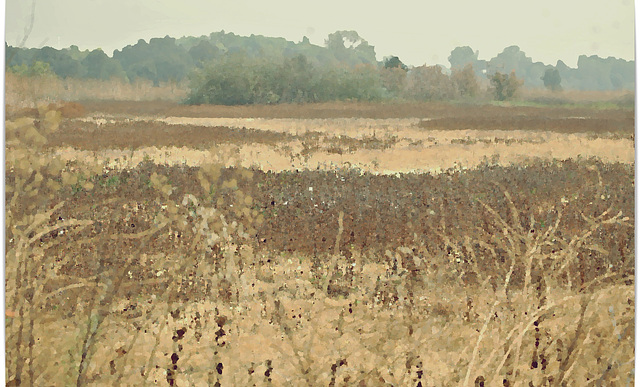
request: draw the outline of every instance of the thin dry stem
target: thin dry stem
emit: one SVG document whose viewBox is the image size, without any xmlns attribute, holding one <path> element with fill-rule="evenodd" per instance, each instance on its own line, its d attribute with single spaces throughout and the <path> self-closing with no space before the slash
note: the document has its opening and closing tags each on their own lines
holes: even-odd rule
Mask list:
<svg viewBox="0 0 640 387">
<path fill-rule="evenodd" d="M 333 273 L 334 268 L 340 255 L 340 251 L 339 249 L 341 237 L 344 230 L 343 225 L 344 212 L 340 210 L 338 220 L 338 230 L 334 247 L 334 253 L 330 262 L 327 273 L 326 277 L 322 286 L 323 292 L 327 293 L 329 282 Z"/>
<path fill-rule="evenodd" d="M 472 373 L 479 350 L 480 344 L 483 338 L 489 323 L 489 322 L 493 316 L 495 309 L 499 302 L 496 300 L 493 304 L 490 311 L 485 320 L 481 329 L 477 340 L 473 350 L 472 357 L 469 364 L 467 368 L 467 372 L 465 377 L 463 385 L 469 385 L 469 379 Z"/>
</svg>

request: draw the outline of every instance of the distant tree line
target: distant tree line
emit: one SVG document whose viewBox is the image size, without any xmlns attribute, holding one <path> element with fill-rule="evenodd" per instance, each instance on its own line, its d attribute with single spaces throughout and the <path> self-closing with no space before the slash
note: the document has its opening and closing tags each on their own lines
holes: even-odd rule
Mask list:
<svg viewBox="0 0 640 387">
<path fill-rule="evenodd" d="M 312 45 L 306 37 L 299 43 L 288 41 L 283 38 L 272 38 L 254 35 L 244 37 L 222 31 L 213 33 L 208 36 L 175 38 L 169 37 L 150 39 L 148 43 L 142 39 L 135 44 L 114 51 L 111 58 L 100 49 L 80 51 L 77 46 L 59 50 L 49 47 L 38 49 L 31 49 L 11 47 L 5 43 L 6 57 L 6 68 L 20 72 L 37 62 L 49 63 L 51 71 L 60 77 L 105 79 L 120 78 L 132 81 L 139 78 L 148 79 L 156 83 L 171 81 L 181 81 L 194 69 L 203 67 L 206 63 L 231 55 L 241 54 L 249 58 L 280 60 L 303 55 L 316 65 L 323 66 L 343 65 L 352 66 L 363 64 L 377 65 L 374 47 L 370 45 L 354 31 L 338 31 L 329 35 L 326 41 L 326 47 Z"/>
<path fill-rule="evenodd" d="M 478 59 L 479 51 L 474 51 L 468 46 L 454 48 L 449 57 L 451 69 L 462 68 L 470 63 L 478 77 L 491 77 L 496 73 L 509 74 L 514 72 L 517 77 L 524 81 L 524 87 L 545 87 L 555 90 L 565 89 L 582 90 L 599 90 L 597 91 L 624 89 L 635 90 L 635 62 L 612 57 L 604 58 L 581 55 L 578 59 L 577 68 L 570 68 L 563 62 L 559 60 L 555 66 L 547 65 L 540 62 L 535 62 L 516 46 L 505 47 L 504 51 L 488 61 Z"/>
<path fill-rule="evenodd" d="M 72 46 L 68 49 L 58 50 L 50 47 L 25 49 L 7 46 L 5 42 L 6 68 L 11 71 L 25 75 L 42 75 L 46 74 L 55 75 L 61 78 L 87 78 L 108 80 L 114 78 L 126 79 L 126 74 L 119 61 L 109 57 L 100 49 L 80 51 L 77 46 Z"/>
<path fill-rule="evenodd" d="M 382 65 L 360 64 L 354 66 L 340 65 L 314 65 L 304 54 L 280 61 L 270 59 L 250 58 L 241 54 L 227 56 L 209 63 L 191 74 L 190 79 L 191 92 L 186 103 L 197 104 L 264 104 L 318 102 L 341 100 L 382 101 L 398 99 L 403 100 L 449 100 L 477 96 L 480 92 L 480 83 L 471 66 L 455 71 L 450 75 L 444 72 L 442 66 L 422 66 L 410 68 L 402 63 L 397 57 L 386 58 Z"/>
<path fill-rule="evenodd" d="M 160 83 L 188 81 L 190 86 L 189 103 L 247 104 L 256 103 L 311 102 L 354 99 L 371 101 L 397 99 L 420 100 L 445 100 L 476 97 L 488 88 L 498 100 L 513 98 L 519 87 L 546 87 L 552 90 L 570 89 L 593 90 L 635 89 L 635 62 L 620 59 L 579 56 L 578 68 L 570 68 L 560 61 L 554 66 L 532 61 L 518 46 L 507 47 L 504 51 L 488 61 L 478 59 L 478 52 L 466 46 L 454 48 L 449 57 L 450 70 L 440 65 L 411 67 L 406 65 L 396 56 L 387 57 L 381 62 L 376 61 L 375 48 L 354 31 L 337 31 L 327 37 L 324 47 L 311 44 L 305 36 L 298 44 L 281 38 L 272 38 L 256 35 L 245 37 L 222 31 L 207 36 L 175 38 L 169 37 L 142 40 L 115 51 L 110 57 L 100 49 L 81 50 L 76 46 L 60 50 L 49 47 L 38 49 L 15 48 L 5 44 L 7 69 L 25 75 L 54 75 L 61 78 L 117 79 L 133 82 L 140 79 L 151 80 L 157 87 Z"/>
</svg>

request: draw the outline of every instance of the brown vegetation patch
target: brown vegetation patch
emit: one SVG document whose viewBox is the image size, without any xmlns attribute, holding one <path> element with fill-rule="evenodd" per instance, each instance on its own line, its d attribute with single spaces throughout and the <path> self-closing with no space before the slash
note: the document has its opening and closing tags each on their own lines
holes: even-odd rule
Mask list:
<svg viewBox="0 0 640 387">
<path fill-rule="evenodd" d="M 11 120 L 21 117 L 25 117 L 38 118 L 41 114 L 41 112 L 45 112 L 51 110 L 58 110 L 64 118 L 77 118 L 85 115 L 85 109 L 82 104 L 75 102 L 63 102 L 61 103 L 51 103 L 42 105 L 40 108 L 32 107 L 27 107 L 19 108 L 7 106 L 6 109 L 6 119 Z"/>
<path fill-rule="evenodd" d="M 83 105 L 79 103 L 75 102 L 68 102 L 60 105 L 58 109 L 61 113 L 63 117 L 68 118 L 74 118 L 81 117 L 85 115 L 85 109 Z"/>
<path fill-rule="evenodd" d="M 569 161 L 560 163 L 533 162 L 527 167 L 487 167 L 465 172 L 450 172 L 436 176 L 412 174 L 393 176 L 361 174 L 356 170 L 275 172 L 251 171 L 252 179 L 234 178 L 245 173 L 243 169 L 222 169 L 220 177 L 208 199 L 197 178 L 200 168 L 175 166 L 169 167 L 146 163 L 131 171 L 111 171 L 91 179 L 96 188 L 90 192 L 82 189 L 60 192 L 66 203 L 57 216 L 91 219 L 97 222 L 86 233 L 99 232 L 116 235 L 134 233 L 148 226 L 162 204 L 153 200 L 154 192 L 148 178 L 154 173 L 168 177 L 169 184 L 175 188 L 171 196 L 178 203 L 187 192 L 215 204 L 228 220 L 242 223 L 244 218 L 233 206 L 236 191 L 252 198 L 250 210 L 255 210 L 264 220 L 250 237 L 251 245 L 258 250 L 294 253 L 318 258 L 337 253 L 349 257 L 356 251 L 368 252 L 381 258 L 387 250 L 409 247 L 431 256 L 467 257 L 478 256 L 476 263 L 487 276 L 494 270 L 506 270 L 507 258 L 495 245 L 491 216 L 482 203 L 492 207 L 504 219 L 511 219 L 509 200 L 503 192 L 509 192 L 514 205 L 523 212 L 518 221 L 533 234 L 542 232 L 557 220 L 560 207 L 564 213 L 558 229 L 561 235 L 575 235 L 590 225 L 581 214 L 595 216 L 608 208 L 609 213 L 633 214 L 633 174 L 630 168 L 621 164 L 583 163 Z M 607 233 L 592 235 L 592 243 L 607 251 L 609 255 L 592 254 L 588 262 L 583 262 L 579 281 L 586 281 L 599 275 L 611 265 L 620 269 L 633 270 L 633 234 L 628 228 L 611 226 Z M 159 236 L 145 246 L 148 254 L 171 250 L 177 239 Z M 344 213 L 344 232 L 335 251 L 338 215 Z M 467 238 L 482 241 L 487 245 L 464 245 Z M 236 179 L 237 188 L 227 189 L 224 182 Z M 73 268 L 83 271 L 87 268 L 75 261 Z M 64 254 L 70 253 L 71 245 L 64 245 Z M 78 254 L 83 254 L 82 245 L 77 244 Z M 488 245 L 493 246 L 494 254 L 488 254 Z M 11 185 L 11 172 L 6 183 Z"/>
<path fill-rule="evenodd" d="M 273 145 L 289 140 L 293 137 L 286 134 L 253 129 L 237 128 L 232 128 L 220 126 L 214 127 L 187 125 L 172 125 L 154 121 L 125 121 L 103 124 L 74 121 L 67 121 L 62 124 L 60 130 L 51 135 L 48 145 L 52 147 L 64 147 L 68 146 L 78 149 L 88 150 L 113 149 L 133 149 L 150 146 L 155 147 L 186 147 L 198 149 L 207 149 L 214 145 L 231 143 L 236 144 L 256 143 Z"/>
<path fill-rule="evenodd" d="M 367 103 L 363 102 L 354 102 L 301 104 L 257 105 L 233 106 L 209 105 L 184 105 L 176 102 L 164 101 L 80 101 L 90 114 L 100 113 L 111 115 L 174 117 L 204 117 L 251 118 L 255 117 L 268 118 L 367 118 L 377 119 L 408 118 L 484 117 L 488 119 L 504 119 L 508 117 L 536 117 L 540 119 L 551 118 L 583 117 L 598 119 L 619 119 L 624 116 L 625 121 L 634 116 L 633 109 L 597 109 L 586 107 L 538 107 L 516 106 L 499 106 L 487 104 L 472 104 L 432 102 Z"/>
<path fill-rule="evenodd" d="M 606 111 L 613 114 L 601 114 L 603 117 L 541 117 L 533 115 L 487 115 L 446 117 L 420 121 L 419 127 L 426 129 L 441 130 L 458 130 L 462 129 L 481 130 L 518 130 L 551 131 L 563 133 L 582 133 L 586 132 L 599 133 L 605 133 L 612 132 L 633 134 L 635 122 L 633 111 Z"/>
<path fill-rule="evenodd" d="M 286 144 L 297 140 L 302 143 L 302 156 L 322 151 L 339 154 L 352 153 L 360 149 L 383 150 L 392 148 L 399 140 L 397 136 L 388 136 L 365 135 L 360 138 L 339 135 L 335 136 L 314 131 L 310 131 L 297 135 L 269 130 L 220 126 L 203 126 L 187 124 L 176 125 L 152 120 L 110 120 L 105 123 L 85 121 L 64 121 L 59 130 L 50 136 L 48 146 L 52 148 L 61 147 L 70 147 L 80 150 L 96 151 L 106 149 L 134 149 L 146 147 L 185 147 L 193 149 L 207 149 L 216 144 L 233 144 L 237 145 L 254 144 L 265 144 L 275 146 Z M 34 116 L 39 116 L 35 108 Z"/>
</svg>

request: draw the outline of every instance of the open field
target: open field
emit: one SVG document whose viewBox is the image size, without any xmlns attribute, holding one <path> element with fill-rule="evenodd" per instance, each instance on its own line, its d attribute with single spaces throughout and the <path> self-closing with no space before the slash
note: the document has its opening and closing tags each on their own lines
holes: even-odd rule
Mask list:
<svg viewBox="0 0 640 387">
<path fill-rule="evenodd" d="M 294 169 L 312 169 L 351 166 L 374 173 L 417 172 L 438 172 L 455 166 L 471 168 L 490 160 L 503 165 L 523 162 L 530 158 L 561 159 L 597 157 L 608 162 L 632 163 L 634 159 L 634 111 L 621 109 L 591 110 L 583 108 L 546 108 L 432 104 L 381 105 L 367 104 L 330 104 L 265 107 L 221 107 L 185 106 L 168 103 L 146 103 L 95 102 L 86 104 L 86 115 L 65 122 L 48 144 L 66 160 L 89 159 L 132 168 L 146 157 L 161 163 L 197 166 L 214 160 L 226 166 L 254 167 L 263 170 L 280 171 Z M 378 118 L 385 113 L 389 118 Z"/>
<path fill-rule="evenodd" d="M 84 102 L 65 117 L 47 108 L 12 115 L 7 125 L 6 312 L 8 379 L 26 384 L 201 385 L 356 385 L 364 386 L 517 385 L 633 384 L 634 334 L 634 127 L 633 110 L 425 104 L 339 104 L 233 107 L 188 107 L 169 102 Z"/>
<path fill-rule="evenodd" d="M 506 102 L 501 105 L 494 105 L 475 103 L 415 102 L 383 103 L 349 102 L 307 104 L 252 105 L 238 106 L 198 105 L 185 105 L 170 101 L 115 101 L 93 100 L 80 101 L 89 115 L 97 114 L 127 116 L 193 117 L 198 118 L 226 117 L 235 118 L 290 118 L 311 119 L 334 118 L 368 118 L 381 119 L 404 118 L 442 118 L 460 115 L 467 117 L 474 116 L 480 119 L 484 117 L 516 118 L 525 115 L 539 118 L 585 117 L 606 118 L 617 120 L 633 117 L 633 103 L 627 103 L 617 106 L 609 101 L 627 97 L 629 93 L 624 93 L 617 96 L 608 94 L 604 97 L 597 98 L 599 94 L 592 95 L 593 103 L 602 103 L 609 108 L 600 109 L 578 104 L 577 98 L 574 105 L 526 106 L 519 106 L 515 103 Z M 626 113 L 621 115 L 621 111 Z"/>
</svg>

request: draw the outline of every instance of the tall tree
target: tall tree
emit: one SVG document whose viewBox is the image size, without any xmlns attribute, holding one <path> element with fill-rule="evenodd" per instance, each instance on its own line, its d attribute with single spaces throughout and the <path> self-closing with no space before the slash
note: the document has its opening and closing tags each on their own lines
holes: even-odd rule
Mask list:
<svg viewBox="0 0 640 387">
<path fill-rule="evenodd" d="M 335 57 L 340 62 L 351 65 L 364 64 L 373 64 L 377 63 L 375 55 L 375 49 L 366 40 L 359 36 L 356 31 L 337 31 L 328 35 L 325 43 L 327 48 Z"/>
<path fill-rule="evenodd" d="M 515 71 L 513 71 L 508 75 L 498 72 L 496 72 L 490 79 L 491 84 L 493 88 L 495 98 L 500 101 L 507 100 L 513 98 L 520 87 L 524 82 L 516 77 Z"/>
<path fill-rule="evenodd" d="M 488 62 L 487 75 L 491 76 L 497 72 L 507 74 L 514 72 L 523 82 L 523 84 L 529 87 L 538 87 L 542 86 L 541 78 L 548 67 L 540 62 L 534 63 L 531 58 L 526 55 L 518 46 L 510 46 L 505 48 L 502 52 Z"/>
<path fill-rule="evenodd" d="M 407 84 L 405 92 L 408 98 L 420 100 L 446 100 L 453 99 L 455 93 L 453 84 L 448 76 L 444 74 L 441 66 L 429 66 L 423 65 L 410 70 L 407 75 Z"/>
<path fill-rule="evenodd" d="M 49 63 L 54 73 L 61 78 L 74 77 L 82 77 L 84 72 L 84 71 L 79 61 L 72 58 L 67 50 L 58 50 L 51 47 L 43 47 L 42 49 L 38 50 L 34 56 L 34 60 Z"/>
<path fill-rule="evenodd" d="M 550 68 L 545 71 L 544 76 L 540 79 L 542 79 L 545 87 L 550 90 L 554 91 L 558 91 L 562 90 L 561 83 L 561 77 L 559 72 L 557 68 Z"/>
<path fill-rule="evenodd" d="M 465 46 L 461 47 L 457 47 L 453 50 L 448 58 L 452 69 L 456 68 L 460 69 L 464 68 L 467 64 L 474 64 L 478 59 L 478 51 L 474 52 L 469 46 Z"/>
<path fill-rule="evenodd" d="M 451 79 L 461 97 L 474 97 L 478 94 L 479 90 L 479 83 L 471 63 L 469 63 L 462 69 L 456 68 L 452 69 Z"/>
<path fill-rule="evenodd" d="M 399 68 L 403 70 L 408 70 L 407 66 L 396 56 L 392 56 L 384 58 L 384 68 L 389 69 L 395 68 Z"/>
<path fill-rule="evenodd" d="M 201 40 L 199 43 L 190 48 L 188 52 L 192 59 L 194 63 L 197 67 L 203 67 L 204 63 L 212 60 L 218 56 L 220 50 L 216 47 L 211 44 L 209 40 Z"/>
<path fill-rule="evenodd" d="M 453 50 L 448 58 L 452 70 L 456 69 L 460 70 L 464 68 L 470 63 L 477 77 L 484 76 L 487 66 L 487 61 L 478 59 L 479 51 L 474 51 L 468 46 L 463 46 L 461 47 L 457 47 Z"/>
<path fill-rule="evenodd" d="M 107 80 L 118 77 L 123 79 L 125 75 L 119 62 L 110 58 L 100 49 L 95 49 L 88 54 L 81 62 L 85 70 L 86 77 L 96 79 Z"/>
<path fill-rule="evenodd" d="M 166 35 L 164 38 L 154 38 L 150 39 L 149 43 L 142 39 L 136 44 L 132 46 L 127 46 L 120 50 L 114 51 L 113 57 L 119 61 L 126 72 L 130 80 L 141 77 L 153 80 L 155 86 L 158 86 L 160 82 L 165 82 L 171 80 L 181 81 L 193 67 L 193 61 L 187 51 L 182 46 L 178 46 L 175 39 Z"/>
<path fill-rule="evenodd" d="M 384 67 L 380 71 L 380 76 L 383 87 L 390 93 L 390 97 L 396 97 L 400 95 L 404 89 L 406 85 L 407 75 L 407 70 L 405 70 L 400 67 L 394 67 L 390 68 Z"/>
</svg>

